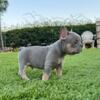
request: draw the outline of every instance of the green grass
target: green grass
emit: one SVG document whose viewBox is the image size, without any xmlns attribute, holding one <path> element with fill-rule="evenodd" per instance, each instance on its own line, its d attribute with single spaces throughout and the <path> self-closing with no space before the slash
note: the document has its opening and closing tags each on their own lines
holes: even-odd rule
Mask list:
<svg viewBox="0 0 100 100">
<path fill-rule="evenodd" d="M 66 56 L 63 63 L 63 74 L 61 78 L 59 80 L 57 77 L 54 71 L 53 70 L 49 81 L 41 81 L 42 71 L 43 70 L 36 69 L 32 70 L 29 68 L 27 68 L 27 73 L 30 79 L 29 81 L 21 80 L 21 78 L 17 75 L 18 69 L 17 53 L 0 53 L 0 100 L 100 100 L 100 49 L 87 49 L 89 50 L 85 50 L 81 53 L 77 55 L 71 56 Z"/>
</svg>

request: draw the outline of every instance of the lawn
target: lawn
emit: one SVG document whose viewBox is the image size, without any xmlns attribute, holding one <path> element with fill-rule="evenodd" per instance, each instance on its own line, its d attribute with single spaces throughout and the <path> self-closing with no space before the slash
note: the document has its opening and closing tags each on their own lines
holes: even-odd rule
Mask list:
<svg viewBox="0 0 100 100">
<path fill-rule="evenodd" d="M 18 75 L 17 73 L 18 71 L 18 53 L 14 52 L 4 53 L 0 53 L 0 100 L 100 100 L 100 49 L 86 49 L 88 50 L 83 50 L 83 52 L 79 54 L 72 56 L 66 56 L 63 63 L 63 73 L 62 77 L 58 79 L 55 73 L 55 71 L 52 71 L 49 81 L 42 81 L 41 78 L 42 74 L 42 70 L 37 69 L 33 69 L 27 68 L 27 73 L 30 79 L 29 81 L 22 80 Z"/>
</svg>

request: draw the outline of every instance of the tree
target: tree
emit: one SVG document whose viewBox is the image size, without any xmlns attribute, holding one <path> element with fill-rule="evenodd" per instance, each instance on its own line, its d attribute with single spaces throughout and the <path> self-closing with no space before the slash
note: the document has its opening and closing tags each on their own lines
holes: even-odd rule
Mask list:
<svg viewBox="0 0 100 100">
<path fill-rule="evenodd" d="M 8 0 L 0 0 L 0 34 L 1 46 L 2 50 L 4 50 L 4 45 L 2 33 L 1 28 L 1 15 L 7 10 L 8 4 Z"/>
</svg>

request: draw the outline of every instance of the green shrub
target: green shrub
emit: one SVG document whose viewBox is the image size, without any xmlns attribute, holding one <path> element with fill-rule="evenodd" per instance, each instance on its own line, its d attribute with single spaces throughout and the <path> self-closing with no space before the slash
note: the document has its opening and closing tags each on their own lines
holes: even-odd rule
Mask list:
<svg viewBox="0 0 100 100">
<path fill-rule="evenodd" d="M 6 41 L 6 46 L 12 46 L 13 43 L 16 47 L 23 46 L 27 46 L 27 44 L 38 45 L 45 45 L 50 44 L 57 40 L 59 36 L 59 32 L 60 26 L 45 26 L 43 27 L 38 27 L 28 28 L 16 29 L 8 31 L 4 33 L 4 41 Z M 74 31 L 81 35 L 83 31 L 84 31 L 88 30 L 94 33 L 95 35 L 95 24 L 87 24 L 85 25 L 80 25 L 66 26 L 68 29 L 68 30 L 72 30 L 70 29 L 73 28 L 73 32 Z"/>
</svg>

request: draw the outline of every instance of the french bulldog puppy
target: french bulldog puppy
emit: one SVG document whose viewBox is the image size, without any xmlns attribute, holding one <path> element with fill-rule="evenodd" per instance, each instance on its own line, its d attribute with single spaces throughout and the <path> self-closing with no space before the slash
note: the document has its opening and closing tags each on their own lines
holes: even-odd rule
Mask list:
<svg viewBox="0 0 100 100">
<path fill-rule="evenodd" d="M 72 55 L 80 53 L 82 49 L 81 37 L 77 34 L 74 32 L 69 32 L 65 27 L 60 30 L 60 36 L 59 40 L 58 40 L 54 43 L 48 46 L 36 46 L 24 47 L 20 49 L 19 54 L 19 59 L 18 57 L 19 63 L 19 75 L 20 75 L 22 79 L 29 80 L 29 79 L 26 74 L 25 72 L 25 68 L 28 66 L 33 67 L 31 68 L 36 68 L 43 69 L 43 73 L 42 80 L 48 80 L 49 78 L 51 69 L 54 69 L 55 67 L 57 75 L 60 76 L 62 75 L 62 62 L 65 55 Z"/>
</svg>

